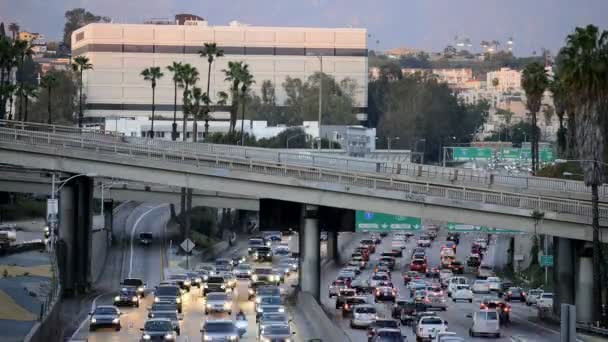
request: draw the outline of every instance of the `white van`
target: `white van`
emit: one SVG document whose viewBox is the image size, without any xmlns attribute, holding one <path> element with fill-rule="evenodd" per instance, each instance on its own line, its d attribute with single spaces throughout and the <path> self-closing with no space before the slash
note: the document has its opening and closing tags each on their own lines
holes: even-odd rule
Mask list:
<svg viewBox="0 0 608 342">
<path fill-rule="evenodd" d="M 456 276 L 449 278 L 447 281 L 447 288 L 448 296 L 451 296 L 452 292 L 454 292 L 456 289 L 458 285 L 468 285 L 468 281 L 466 277 L 460 276 Z"/>
<path fill-rule="evenodd" d="M 500 335 L 500 328 L 499 315 L 497 311 L 493 310 L 486 309 L 477 311 L 473 315 L 469 314 L 466 316 L 473 319 L 473 324 L 469 330 L 469 334 L 471 337 L 482 336 L 493 336 L 499 339 Z"/>
</svg>

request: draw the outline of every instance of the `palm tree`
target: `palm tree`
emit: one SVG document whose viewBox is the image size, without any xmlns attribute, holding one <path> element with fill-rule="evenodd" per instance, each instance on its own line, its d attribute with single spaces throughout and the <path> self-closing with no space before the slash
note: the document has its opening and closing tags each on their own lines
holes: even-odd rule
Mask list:
<svg viewBox="0 0 608 342">
<path fill-rule="evenodd" d="M 182 66 L 181 73 L 181 82 L 180 87 L 184 87 L 183 98 L 183 115 L 182 140 L 185 141 L 187 140 L 186 135 L 187 122 L 188 110 L 187 105 L 189 93 L 189 88 L 195 85 L 199 78 L 199 74 L 198 70 L 194 67 L 187 63 Z"/>
<path fill-rule="evenodd" d="M 174 84 L 174 112 L 172 128 L 172 133 L 171 137 L 174 142 L 177 136 L 177 125 L 176 121 L 177 103 L 177 92 L 178 84 L 181 84 L 182 80 L 182 62 L 174 62 L 166 68 L 174 74 L 172 79 Z"/>
<path fill-rule="evenodd" d="M 12 84 L 9 83 L 4 86 L 5 95 L 8 99 L 9 103 L 9 107 L 8 120 L 12 120 L 13 118 L 13 114 L 12 112 L 14 97 L 15 94 L 17 89 L 16 85 Z"/>
<path fill-rule="evenodd" d="M 232 100 L 230 114 L 230 127 L 229 132 L 234 132 L 235 130 L 238 107 L 239 94 L 240 84 L 242 78 L 243 72 L 243 62 L 234 62 L 230 61 L 228 64 L 228 69 L 222 69 L 226 76 L 225 80 L 231 82 L 230 91 Z"/>
<path fill-rule="evenodd" d="M 591 188 L 592 196 L 593 261 L 593 295 L 595 299 L 593 307 L 593 321 L 599 321 L 601 314 L 602 296 L 601 271 L 601 249 L 599 239 L 599 207 L 598 188 L 603 182 L 603 167 L 604 145 L 605 139 L 602 124 L 607 114 L 608 88 L 608 67 L 606 63 L 608 56 L 608 31 L 600 32 L 596 26 L 590 25 L 584 28 L 577 27 L 574 32 L 567 37 L 566 45 L 559 54 L 563 57 L 559 70 L 559 76 L 576 109 L 576 139 L 582 168 L 584 172 L 584 183 Z"/>
<path fill-rule="evenodd" d="M 27 42 L 19 40 L 15 40 L 12 45 L 11 54 L 13 61 L 12 65 L 9 66 L 9 68 L 16 66 L 18 66 L 19 81 L 19 88 L 23 88 L 24 84 L 24 77 L 23 73 L 25 58 L 27 56 L 32 56 L 32 51 Z M 18 95 L 19 97 L 19 115 L 21 119 L 23 118 L 22 111 L 24 106 L 23 101 L 24 100 L 22 95 Z M 8 72 L 10 75 L 10 68 Z M 23 94 L 21 92 L 17 94 Z"/>
<path fill-rule="evenodd" d="M 32 98 L 37 98 L 37 93 L 36 88 L 28 84 L 24 84 L 24 85 L 20 87 L 18 91 L 20 95 L 24 100 L 24 115 L 22 119 L 22 121 L 27 122 L 28 120 L 28 109 L 29 99 Z"/>
<path fill-rule="evenodd" d="M 14 23 L 10 23 L 8 27 L 9 31 L 11 31 L 12 35 L 12 40 L 15 41 L 20 30 L 20 26 L 17 23 L 13 22 Z"/>
<path fill-rule="evenodd" d="M 197 120 L 201 119 L 205 115 L 206 111 L 205 106 L 209 101 L 209 97 L 198 87 L 194 87 L 189 91 L 187 105 L 188 109 L 188 113 L 192 114 L 193 120 L 193 142 L 197 141 L 198 132 L 197 127 Z"/>
<path fill-rule="evenodd" d="M 52 74 L 49 73 L 42 77 L 41 82 L 41 87 L 47 90 L 48 99 L 47 106 L 48 113 L 47 124 L 52 124 L 52 89 L 57 86 L 58 82 L 56 77 Z"/>
<path fill-rule="evenodd" d="M 13 54 L 13 50 L 10 42 L 8 38 L 4 36 L 0 36 L 0 118 L 4 119 L 6 103 L 8 96 L 8 89 L 6 88 L 10 83 L 10 71 L 14 62 Z"/>
<path fill-rule="evenodd" d="M 244 126 L 246 101 L 251 85 L 255 83 L 251 74 L 248 69 L 248 65 L 244 64 L 241 77 L 241 87 L 242 111 L 241 134 L 241 146 L 244 146 L 244 136 L 245 138 Z M 252 126 L 252 121 L 249 125 Z"/>
<path fill-rule="evenodd" d="M 208 71 L 207 90 L 206 94 L 210 94 L 210 80 L 212 63 L 213 63 L 215 59 L 224 56 L 223 50 L 218 48 L 216 43 L 205 43 L 203 49 L 199 51 L 200 56 L 204 58 L 206 57 L 208 62 Z M 206 137 L 208 133 L 208 114 L 210 111 L 210 97 L 206 104 L 207 109 L 205 121 L 205 129 L 204 136 Z"/>
<path fill-rule="evenodd" d="M 155 104 L 155 90 L 157 83 L 157 81 L 165 75 L 161 71 L 160 67 L 151 67 L 144 69 L 141 73 L 145 81 L 150 81 L 152 90 L 152 109 L 151 128 L 149 132 L 150 138 L 154 139 L 154 126 Z"/>
<path fill-rule="evenodd" d="M 530 113 L 532 119 L 531 126 L 531 146 L 532 168 L 532 172 L 535 176 L 538 166 L 538 141 L 539 137 L 537 135 L 537 113 L 540 111 L 543 95 L 549 84 L 548 78 L 545 70 L 542 64 L 535 62 L 529 64 L 524 68 L 522 78 L 522 86 L 526 93 L 527 101 L 526 106 Z"/>
<path fill-rule="evenodd" d="M 84 70 L 89 70 L 93 69 L 93 65 L 89 63 L 89 58 L 82 56 L 78 56 L 73 59 L 72 67 L 73 71 L 79 73 L 79 107 L 78 126 L 82 129 L 83 119 L 83 74 Z"/>
</svg>

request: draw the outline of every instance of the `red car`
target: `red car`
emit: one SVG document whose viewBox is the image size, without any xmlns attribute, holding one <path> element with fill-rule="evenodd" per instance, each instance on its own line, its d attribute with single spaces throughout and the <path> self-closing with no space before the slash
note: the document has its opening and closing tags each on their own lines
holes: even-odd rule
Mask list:
<svg viewBox="0 0 608 342">
<path fill-rule="evenodd" d="M 360 241 L 360 246 L 363 247 L 367 247 L 369 250 L 371 254 L 375 253 L 376 245 L 375 247 L 375 242 L 371 239 L 365 239 Z"/>
<path fill-rule="evenodd" d="M 422 273 L 426 273 L 427 269 L 427 265 L 425 260 L 419 259 L 414 259 L 410 264 L 410 270 L 415 271 L 421 272 Z"/>
</svg>

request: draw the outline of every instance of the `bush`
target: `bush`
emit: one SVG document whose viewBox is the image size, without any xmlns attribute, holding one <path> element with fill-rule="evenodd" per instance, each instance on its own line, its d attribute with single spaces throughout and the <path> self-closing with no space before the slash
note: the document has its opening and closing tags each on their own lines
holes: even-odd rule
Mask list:
<svg viewBox="0 0 608 342">
<path fill-rule="evenodd" d="M 18 220 L 34 218 L 44 218 L 46 215 L 46 200 L 38 200 L 22 195 L 18 195 L 15 200 L 14 204 L 6 204 L 0 206 L 0 213 L 2 220 Z"/>
</svg>

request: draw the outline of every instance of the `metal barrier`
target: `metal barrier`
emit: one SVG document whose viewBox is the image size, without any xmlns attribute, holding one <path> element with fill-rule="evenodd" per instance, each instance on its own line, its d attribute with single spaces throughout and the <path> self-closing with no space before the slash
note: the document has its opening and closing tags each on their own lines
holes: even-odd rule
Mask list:
<svg viewBox="0 0 608 342">
<path fill-rule="evenodd" d="M 144 146 L 121 142 L 109 142 L 91 141 L 82 136 L 77 137 L 4 128 L 0 128 L 0 141 L 6 143 L 52 147 L 54 153 L 60 154 L 60 150 L 77 150 L 86 151 L 88 155 L 103 156 L 104 160 L 114 156 L 134 158 L 170 164 L 183 164 L 257 173 L 281 177 L 292 177 L 308 181 L 323 182 L 381 190 L 403 191 L 405 200 L 422 201 L 425 196 L 441 197 L 446 199 L 490 204 L 508 207 L 570 214 L 580 216 L 591 217 L 591 206 L 588 202 L 573 200 L 561 200 L 531 195 L 498 191 L 490 189 L 478 189 L 459 186 L 441 185 L 424 182 L 405 181 L 391 177 L 373 177 L 368 174 L 324 169 L 316 167 L 304 167 L 272 162 L 256 161 L 249 159 L 232 158 L 216 153 L 198 153 L 160 148 L 152 145 Z M 608 218 L 608 206 L 600 205 L 600 218 Z"/>
</svg>

